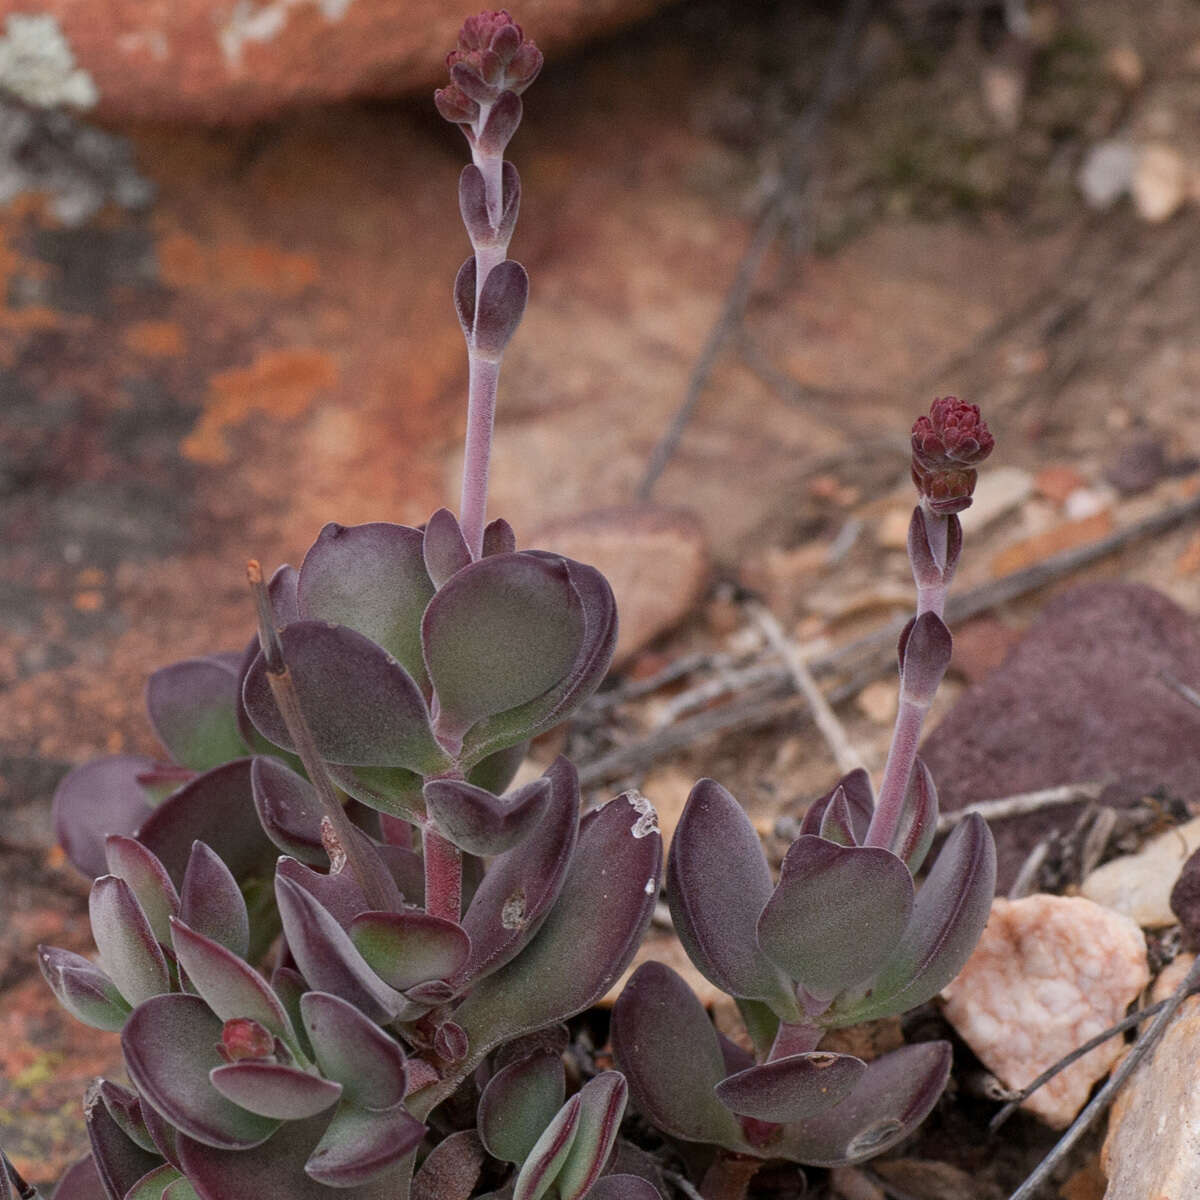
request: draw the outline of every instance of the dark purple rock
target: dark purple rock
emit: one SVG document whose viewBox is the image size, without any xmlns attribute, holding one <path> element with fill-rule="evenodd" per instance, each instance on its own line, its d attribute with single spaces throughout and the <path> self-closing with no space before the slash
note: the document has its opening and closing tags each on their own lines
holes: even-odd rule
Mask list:
<svg viewBox="0 0 1200 1200">
<path fill-rule="evenodd" d="M 1200 629 L 1193 618 L 1164 595 L 1142 585 L 1105 582 L 1078 587 L 1055 599 L 999 668 L 965 692 L 923 745 L 922 753 L 936 780 L 942 809 L 952 811 L 973 802 L 1075 782 L 1105 780 L 1104 803 L 1126 808 L 1158 788 L 1185 800 L 1200 793 L 1200 710 L 1162 681 L 1164 675 L 1194 687 L 1200 683 Z M 998 855 L 998 892 L 1006 891 L 1031 848 L 1050 831 L 1069 829 L 1079 814 L 1079 804 L 994 823 Z"/>
<path fill-rule="evenodd" d="M 1196 851 L 1187 859 L 1170 895 L 1170 906 L 1194 946 L 1200 946 L 1200 851 Z"/>
<path fill-rule="evenodd" d="M 1143 434 L 1123 445 L 1112 462 L 1105 469 L 1106 479 L 1125 496 L 1148 491 L 1169 473 L 1170 469 L 1165 446 L 1161 438 L 1152 434 Z"/>
</svg>

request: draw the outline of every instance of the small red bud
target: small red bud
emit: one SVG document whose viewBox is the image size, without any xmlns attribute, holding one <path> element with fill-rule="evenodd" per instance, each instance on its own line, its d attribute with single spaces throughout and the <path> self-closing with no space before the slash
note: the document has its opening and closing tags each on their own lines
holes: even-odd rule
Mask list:
<svg viewBox="0 0 1200 1200">
<path fill-rule="evenodd" d="M 950 396 L 933 400 L 929 415 L 918 418 L 912 429 L 912 476 L 918 491 L 931 511 L 940 515 L 951 515 L 969 507 L 977 476 L 973 468 L 990 454 L 994 446 L 994 440 L 977 407 Z"/>
<path fill-rule="evenodd" d="M 251 1018 L 235 1018 L 224 1022 L 219 1050 L 227 1062 L 272 1058 L 275 1052 L 275 1038 L 264 1026 Z"/>
</svg>

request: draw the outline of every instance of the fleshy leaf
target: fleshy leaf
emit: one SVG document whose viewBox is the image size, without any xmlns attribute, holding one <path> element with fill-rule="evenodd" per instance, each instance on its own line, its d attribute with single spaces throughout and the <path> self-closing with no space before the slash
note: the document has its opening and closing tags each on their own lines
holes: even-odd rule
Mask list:
<svg viewBox="0 0 1200 1200">
<path fill-rule="evenodd" d="M 403 1100 L 407 1087 L 406 1057 L 399 1044 L 352 1005 L 334 995 L 321 992 L 309 992 L 301 1000 L 302 1018 L 318 1064 L 326 1077 L 337 1081 L 344 1087 L 346 1100 L 362 1109 L 381 1111 L 393 1108 Z"/>
<path fill-rule="evenodd" d="M 906 1011 L 932 998 L 955 977 L 970 956 L 987 921 L 995 889 L 995 852 L 990 830 L 979 814 L 971 814 L 949 835 L 917 896 L 912 915 L 896 949 L 866 988 L 839 999 L 821 1022 L 832 1027 L 855 1024 L 868 1019 Z"/>
<path fill-rule="evenodd" d="M 109 1196 L 101 1181 L 93 1158 L 90 1154 L 68 1168 L 54 1193 L 55 1200 L 109 1200 Z"/>
<path fill-rule="evenodd" d="M 329 862 L 321 838 L 321 808 L 315 789 L 310 782 L 276 759 L 259 755 L 252 761 L 251 782 L 255 808 L 266 835 L 279 850 L 311 866 L 323 866 Z"/>
<path fill-rule="evenodd" d="M 95 760 L 73 770 L 58 784 L 53 801 L 53 817 L 56 836 L 70 861 L 90 879 L 106 872 L 105 837 L 111 834 L 130 835 L 153 810 L 146 793 L 139 785 L 136 776 L 155 768 L 154 760 L 140 756 L 120 755 Z"/>
<path fill-rule="evenodd" d="M 461 922 L 471 941 L 471 955 L 454 983 L 476 980 L 508 963 L 536 933 L 563 886 L 578 835 L 580 798 L 577 771 L 565 757 L 558 758 L 542 776 L 550 783 L 550 792 L 539 823 L 529 837 L 491 863 Z"/>
<path fill-rule="evenodd" d="M 553 1182 L 562 1200 L 582 1200 L 599 1177 L 612 1151 L 625 1109 L 629 1090 L 625 1078 L 617 1071 L 604 1071 L 588 1081 L 579 1092 L 580 1112 L 578 1127 L 566 1159 Z"/>
<path fill-rule="evenodd" d="M 168 1184 L 162 1193 L 161 1200 L 201 1200 L 189 1180 L 181 1176 Z"/>
<path fill-rule="evenodd" d="M 100 1079 L 94 1085 L 94 1094 L 99 1096 L 110 1116 L 127 1138 L 149 1153 L 158 1154 L 157 1147 L 146 1126 L 139 1098 L 132 1092 L 108 1080 Z M 85 1115 L 94 1098 L 90 1089 L 85 1100 Z"/>
<path fill-rule="evenodd" d="M 401 664 L 420 688 L 427 684 L 421 642 L 421 617 L 435 590 L 424 565 L 422 532 L 411 527 L 387 523 L 371 523 L 349 527 L 331 523 L 325 526 L 304 559 L 299 575 L 299 603 L 303 619 L 327 621 L 352 628 L 381 646 Z"/>
<path fill-rule="evenodd" d="M 221 1096 L 210 1084 L 209 1071 L 222 1063 L 217 1047 L 221 1039 L 222 1022 L 199 997 L 182 994 L 166 994 L 149 999 L 132 1012 L 122 1033 L 122 1046 L 128 1072 L 141 1097 L 182 1133 L 216 1148 L 242 1149 L 263 1143 L 276 1128 L 278 1122 L 248 1113 Z"/>
<path fill-rule="evenodd" d="M 132 1005 L 170 990 L 170 978 L 165 958 L 146 917 L 128 884 L 114 875 L 103 875 L 94 881 L 89 898 L 89 914 L 94 940 L 105 970 L 123 997 Z"/>
<path fill-rule="evenodd" d="M 651 1183 L 637 1176 L 623 1174 L 605 1176 L 598 1180 L 587 1194 L 586 1200 L 662 1200 L 661 1193 Z"/>
<path fill-rule="evenodd" d="M 869 1063 L 853 1090 L 835 1107 L 805 1121 L 786 1126 L 777 1152 L 795 1161 L 816 1166 L 836 1166 L 862 1161 L 878 1155 L 908 1136 L 926 1117 L 940 1096 L 949 1075 L 952 1054 L 948 1042 L 929 1042 L 906 1046 Z"/>
<path fill-rule="evenodd" d="M 418 824 L 424 817 L 424 802 L 422 794 L 422 776 L 406 768 L 360 766 L 326 763 L 328 770 L 335 783 L 358 802 L 379 812 Z"/>
<path fill-rule="evenodd" d="M 819 834 L 826 809 L 839 789 L 844 792 L 850 811 L 855 844 L 863 844 L 874 810 L 874 796 L 869 776 L 864 768 L 858 768 L 843 777 L 832 790 L 811 804 L 804 814 L 799 831 L 800 835 L 810 834 L 815 835 Z"/>
<path fill-rule="evenodd" d="M 465 1129 L 451 1134 L 442 1140 L 428 1155 L 413 1179 L 411 1200 L 469 1200 L 481 1173 L 486 1159 L 484 1148 L 475 1130 Z"/>
<path fill-rule="evenodd" d="M 543 1132 L 522 1167 L 517 1177 L 512 1200 L 539 1200 L 549 1192 L 560 1170 L 566 1161 L 578 1132 L 581 1110 L 581 1097 L 577 1093 L 566 1102 Z"/>
<path fill-rule="evenodd" d="M 131 1008 L 106 973 L 99 967 L 76 953 L 52 947 L 38 946 L 39 968 L 59 1003 L 77 1019 L 90 1027 L 107 1031 L 117 1031 L 121 1029 Z"/>
<path fill-rule="evenodd" d="M 851 1092 L 866 1069 L 866 1062 L 854 1056 L 823 1051 L 815 1051 L 785 1057 L 746 1069 L 725 1078 L 714 1088 L 717 1099 L 734 1113 L 768 1122 L 783 1124 L 805 1120 L 836 1105 Z"/>
<path fill-rule="evenodd" d="M 502 518 L 496 518 L 485 526 L 483 541 L 483 557 L 490 557 L 498 554 L 513 553 L 517 548 L 516 537 L 511 525 Z"/>
<path fill-rule="evenodd" d="M 242 1018 L 254 1020 L 285 1041 L 295 1045 L 295 1038 L 285 1009 L 266 982 L 256 971 L 221 944 L 191 929 L 177 918 L 172 923 L 173 942 L 178 961 L 198 994 L 222 1022 Z"/>
<path fill-rule="evenodd" d="M 527 1159 L 539 1137 L 563 1104 L 565 1093 L 565 1074 L 561 1057 L 552 1053 L 536 1053 L 507 1065 L 497 1072 L 484 1088 L 478 1104 L 477 1126 L 485 1148 L 493 1157 L 519 1166 Z"/>
<path fill-rule="evenodd" d="M 642 964 L 627 983 L 613 1008 L 611 1034 L 615 1061 L 628 1080 L 637 1107 L 660 1129 L 683 1140 L 716 1144 L 735 1151 L 746 1149 L 739 1124 L 731 1112 L 716 1100 L 714 1089 L 727 1073 L 718 1037 L 701 1003 L 681 977 L 664 964 L 652 961 Z"/>
<path fill-rule="evenodd" d="M 226 864 L 237 880 L 269 868 L 274 856 L 274 848 L 263 832 L 254 809 L 250 780 L 251 758 L 244 758 L 215 768 L 192 779 L 154 809 L 137 830 L 135 836 L 157 856 L 177 886 L 181 885 L 194 841 L 202 841 Z"/>
<path fill-rule="evenodd" d="M 299 621 L 280 632 L 283 652 L 300 704 L 321 757 L 341 764 L 406 768 L 418 772 L 444 770 L 445 757 L 433 739 L 428 712 L 419 688 L 402 665 L 372 640 L 350 628 L 313 621 Z M 261 654 L 247 674 L 243 695 L 248 714 L 260 732 L 274 744 L 288 750 L 295 750 L 289 732 L 272 694 Z"/>
<path fill-rule="evenodd" d="M 952 655 L 952 635 L 944 623 L 933 611 L 926 611 L 908 623 L 901 635 L 899 651 L 901 678 L 901 701 L 928 708 L 949 665 Z"/>
<path fill-rule="evenodd" d="M 461 737 L 479 719 L 512 710 L 546 693 L 570 673 L 585 633 L 582 609 L 564 563 L 521 552 L 479 560 L 456 574 L 430 602 L 421 625 L 426 663 L 439 702 L 438 733 L 448 737 Z"/>
<path fill-rule="evenodd" d="M 819 836 L 823 839 L 845 847 L 858 845 L 853 828 L 853 815 L 844 788 L 839 786 L 835 791 L 822 817 Z"/>
<path fill-rule="evenodd" d="M 388 985 L 402 991 L 426 981 L 451 978 L 466 962 L 470 953 L 470 939 L 459 924 L 416 910 L 400 912 L 361 912 L 348 927 L 351 939 L 370 966 Z"/>
<path fill-rule="evenodd" d="M 906 867 L 893 853 L 877 848 L 841 846 L 806 834 L 792 844 L 783 861 L 780 881 L 758 920 L 758 943 L 765 955 L 814 996 L 826 999 L 872 975 L 894 950 L 913 912 L 913 883 Z"/>
<path fill-rule="evenodd" d="M 300 1005 L 301 999 L 307 990 L 307 985 L 298 972 L 288 967 L 276 967 L 270 978 L 271 988 L 282 1005 L 297 1039 L 300 1048 L 305 1057 L 311 1059 L 313 1054 L 303 1023 Z"/>
<path fill-rule="evenodd" d="M 249 946 L 250 923 L 245 901 L 234 877 L 223 861 L 204 843 L 197 841 L 193 845 L 181 890 L 180 919 L 190 929 L 221 944 L 238 957 L 245 957 Z"/>
<path fill-rule="evenodd" d="M 204 771 L 246 754 L 247 748 L 239 732 L 237 718 L 238 674 L 240 655 L 214 655 L 184 660 L 158 670 L 149 677 L 146 692 L 147 709 L 155 732 L 176 763 L 198 771 Z"/>
<path fill-rule="evenodd" d="M 333 1187 L 342 1188 L 371 1183 L 414 1150 L 424 1137 L 425 1126 L 402 1107 L 383 1112 L 364 1111 L 343 1104 L 337 1111 L 328 1129 L 306 1162 L 305 1171 L 312 1179 Z"/>
<path fill-rule="evenodd" d="M 100 1099 L 97 1089 L 92 1087 L 85 1102 L 85 1119 L 94 1162 L 102 1183 L 113 1195 L 122 1197 L 149 1171 L 159 1165 L 158 1155 L 148 1151 L 129 1138 Z M 0 1164 L 0 1173 L 5 1169 Z"/>
<path fill-rule="evenodd" d="M 299 572 L 288 564 L 277 568 L 268 585 L 268 595 L 274 615 L 274 625 L 278 630 L 300 618 L 298 595 Z M 261 647 L 259 639 L 256 635 L 246 646 L 239 665 L 237 701 L 237 716 L 239 731 L 246 744 L 254 753 L 283 754 L 260 734 L 247 714 L 243 699 L 245 679 L 258 655 Z"/>
<path fill-rule="evenodd" d="M 261 1116 L 285 1120 L 298 1120 L 313 1116 L 334 1104 L 341 1096 L 342 1088 L 340 1084 L 284 1064 L 256 1061 L 243 1061 L 216 1067 L 210 1072 L 210 1079 L 215 1089 L 225 1097 L 246 1110 Z"/>
<path fill-rule="evenodd" d="M 342 863 L 342 870 L 323 873 L 314 870 L 286 857 L 281 857 L 277 864 L 277 875 L 295 882 L 316 899 L 344 929 L 348 930 L 355 917 L 368 909 L 370 905 L 355 874 Z M 386 848 L 378 846 L 362 835 L 360 839 L 363 860 L 391 909 L 400 910 L 403 903 L 402 898 L 382 853 Z"/>
<path fill-rule="evenodd" d="M 677 933 L 689 957 L 705 977 L 732 995 L 765 1001 L 785 1019 L 797 1020 L 800 1014 L 791 990 L 781 971 L 758 949 L 755 930 L 761 912 L 772 895 L 772 881 L 759 838 L 744 810 L 727 790 L 711 779 L 703 779 L 693 787 L 674 835 L 667 870 L 667 899 Z"/>
<path fill-rule="evenodd" d="M 165 1189 L 182 1178 L 177 1170 L 169 1164 L 161 1164 L 146 1174 L 125 1193 L 123 1200 L 163 1200 Z"/>
<path fill-rule="evenodd" d="M 502 798 L 462 780 L 434 779 L 425 783 L 424 792 L 427 810 L 436 822 L 440 832 L 456 845 L 469 853 L 484 856 L 499 855 L 511 849 L 529 833 L 541 818 L 549 798 L 550 784 L 546 779 L 535 780 Z"/>
<path fill-rule="evenodd" d="M 919 756 L 915 762 L 908 793 L 901 811 L 900 820 L 890 849 L 904 861 L 910 872 L 915 876 L 925 859 L 935 838 L 938 815 L 937 792 L 930 770 Z"/>
<path fill-rule="evenodd" d="M 111 835 L 106 839 L 105 846 L 109 874 L 124 880 L 128 884 L 150 925 L 156 940 L 166 944 L 170 939 L 169 918 L 179 912 L 179 897 L 175 887 L 165 869 L 154 854 L 133 838 L 120 835 Z"/>
<path fill-rule="evenodd" d="M 404 998 L 389 987 L 374 973 L 336 920 L 312 896 L 296 883 L 280 875 L 276 879 L 276 898 L 288 946 L 303 976 L 313 989 L 331 992 L 357 1007 L 374 1021 L 385 1022 L 393 1018 L 405 1008 Z"/>
<path fill-rule="evenodd" d="M 577 848 L 560 894 L 537 935 L 518 957 L 477 984 L 455 1012 L 455 1020 L 467 1031 L 471 1044 L 470 1063 L 474 1063 L 500 1042 L 569 1018 L 600 999 L 630 962 L 647 929 L 656 899 L 661 865 L 661 840 L 647 801 L 637 796 L 618 798 L 587 814 L 581 822 Z"/>
<path fill-rule="evenodd" d="M 426 526 L 423 539 L 423 553 L 426 569 L 435 586 L 439 588 L 452 576 L 472 561 L 470 551 L 458 521 L 449 509 L 441 508 L 431 516 Z"/>
</svg>

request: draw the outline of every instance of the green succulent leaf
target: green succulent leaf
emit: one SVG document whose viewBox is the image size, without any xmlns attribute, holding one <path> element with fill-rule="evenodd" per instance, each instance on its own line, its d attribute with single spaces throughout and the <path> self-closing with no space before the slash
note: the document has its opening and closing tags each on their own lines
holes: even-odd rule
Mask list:
<svg viewBox="0 0 1200 1200">
<path fill-rule="evenodd" d="M 805 1120 L 835 1106 L 851 1092 L 866 1069 L 866 1063 L 854 1056 L 823 1051 L 815 1051 L 785 1057 L 748 1068 L 725 1078 L 714 1088 L 717 1099 L 734 1113 L 768 1122 L 783 1124 Z"/>
<path fill-rule="evenodd" d="M 460 570 L 470 564 L 472 556 L 458 521 L 448 509 L 442 507 L 431 516 L 424 531 L 423 553 L 426 569 L 435 586 L 439 588 Z"/>
<path fill-rule="evenodd" d="M 320 1113 L 338 1101 L 343 1091 L 341 1084 L 284 1064 L 259 1061 L 241 1061 L 216 1067 L 210 1073 L 210 1081 L 219 1093 L 249 1112 L 281 1120 L 300 1120 Z"/>
<path fill-rule="evenodd" d="M 425 1126 L 402 1107 L 382 1112 L 360 1110 L 343 1103 L 336 1112 L 331 1123 L 305 1164 L 305 1172 L 315 1181 L 337 1188 L 367 1185 L 384 1177 L 419 1145 L 425 1133 Z"/>
<path fill-rule="evenodd" d="M 182 1179 L 180 1174 L 171 1164 L 162 1164 L 152 1169 L 123 1194 L 123 1200 L 163 1200 L 164 1192 L 168 1186 Z"/>
<path fill-rule="evenodd" d="M 542 1133 L 519 1172 L 514 1187 L 513 1200 L 540 1200 L 550 1191 L 560 1170 L 566 1162 L 579 1128 L 581 1101 L 578 1094 L 569 1099 Z"/>
<path fill-rule="evenodd" d="M 343 1085 L 347 1101 L 364 1110 L 387 1111 L 402 1103 L 407 1089 L 407 1070 L 405 1054 L 397 1042 L 350 1004 L 335 995 L 309 991 L 301 1000 L 302 1019 L 317 1061 L 324 1076 Z"/>
<path fill-rule="evenodd" d="M 155 855 L 134 838 L 112 834 L 104 841 L 109 874 L 123 880 L 128 885 L 147 919 L 155 937 L 162 944 L 170 941 L 169 919 L 179 911 L 179 895 L 167 872 Z"/>
<path fill-rule="evenodd" d="M 131 1007 L 104 971 L 85 958 L 72 952 L 52 947 L 38 946 L 39 968 L 59 1003 L 86 1026 L 107 1031 L 118 1031 L 123 1027 Z"/>
<path fill-rule="evenodd" d="M 105 874 L 94 881 L 89 897 L 89 914 L 94 940 L 106 972 L 127 1002 L 136 1005 L 149 998 L 171 990 L 170 976 L 165 958 L 146 916 L 128 884 L 116 876 Z"/>
<path fill-rule="evenodd" d="M 480 1097 L 477 1118 L 479 1134 L 489 1154 L 496 1158 L 519 1166 L 529 1157 L 536 1142 L 563 1104 L 565 1093 L 565 1074 L 561 1057 L 555 1053 L 544 1052 L 529 1055 L 502 1068 L 489 1080 Z"/>
<path fill-rule="evenodd" d="M 415 910 L 399 912 L 362 912 L 353 919 L 348 930 L 352 941 L 369 965 L 388 985 L 401 991 L 427 981 L 452 978 L 468 960 L 471 946 L 469 937 L 459 924 Z"/>
<path fill-rule="evenodd" d="M 251 937 L 249 915 L 240 889 L 230 870 L 211 848 L 197 841 L 193 846 L 182 884 L 179 917 L 192 930 L 221 944 L 235 956 L 246 957 Z"/>
<path fill-rule="evenodd" d="M 95 1088 L 89 1092 L 90 1105 L 85 1103 L 85 1119 L 94 1162 L 103 1185 L 111 1195 L 123 1196 L 149 1171 L 159 1165 L 159 1156 L 146 1150 L 128 1137 L 103 1103 L 99 1103 Z M 4 1173 L 4 1167 L 0 1161 L 0 1173 Z"/>
<path fill-rule="evenodd" d="M 247 747 L 239 731 L 237 717 L 238 679 L 240 655 L 235 653 L 190 658 L 155 671 L 149 678 L 146 693 L 147 709 L 155 731 L 175 763 L 198 771 L 204 771 L 246 754 Z"/>
<path fill-rule="evenodd" d="M 329 860 L 321 838 L 321 805 L 315 789 L 310 782 L 277 759 L 258 755 L 252 760 L 251 785 L 255 808 L 266 835 L 279 850 L 310 866 L 325 866 Z"/>
<path fill-rule="evenodd" d="M 580 1109 L 578 1126 L 567 1155 L 553 1182 L 561 1200 L 582 1200 L 599 1177 L 613 1149 L 625 1109 L 629 1090 L 625 1078 L 617 1071 L 604 1071 L 588 1081 L 578 1094 Z"/>
</svg>

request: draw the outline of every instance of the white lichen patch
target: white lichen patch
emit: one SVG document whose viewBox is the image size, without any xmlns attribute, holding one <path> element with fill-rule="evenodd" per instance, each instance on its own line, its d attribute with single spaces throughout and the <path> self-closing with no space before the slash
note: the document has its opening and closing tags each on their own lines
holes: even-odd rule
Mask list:
<svg viewBox="0 0 1200 1200">
<path fill-rule="evenodd" d="M 332 22 L 340 20 L 348 10 L 353 0 L 272 0 L 265 4 L 256 4 L 249 0 L 239 0 L 226 24 L 220 29 L 218 37 L 227 66 L 232 70 L 241 70 L 245 46 L 250 43 L 264 44 L 274 40 L 286 26 L 293 10 L 305 5 L 316 5 L 326 20 Z"/>
<path fill-rule="evenodd" d="M 645 884 L 644 890 L 647 895 L 654 895 L 657 890 L 657 882 L 655 878 L 651 877 Z"/>
<path fill-rule="evenodd" d="M 0 88 L 36 108 L 48 109 L 60 107 L 91 108 L 99 98 L 96 86 L 90 74 L 76 65 L 73 53 L 58 23 L 53 16 L 12 14 L 6 19 L 4 38 L 0 38 Z"/>
<path fill-rule="evenodd" d="M 523 929 L 527 921 L 527 902 L 524 888 L 519 888 L 507 898 L 501 910 L 501 924 L 503 928 L 510 930 L 518 930 Z"/>
<path fill-rule="evenodd" d="M 658 818 L 656 810 L 647 798 L 635 789 L 623 793 L 623 798 L 627 800 L 635 810 L 638 816 L 631 828 L 632 837 L 639 839 L 650 834 L 659 834 Z"/>
</svg>

